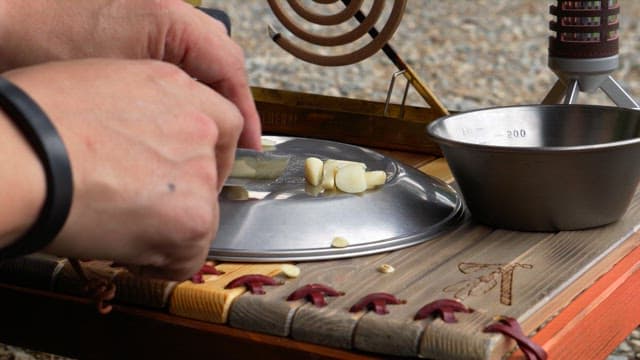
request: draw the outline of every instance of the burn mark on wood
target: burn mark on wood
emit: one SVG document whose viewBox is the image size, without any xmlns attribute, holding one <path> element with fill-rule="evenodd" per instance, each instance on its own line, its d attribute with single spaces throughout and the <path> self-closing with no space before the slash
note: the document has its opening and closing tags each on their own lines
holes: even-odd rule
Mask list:
<svg viewBox="0 0 640 360">
<path fill-rule="evenodd" d="M 480 274 L 472 279 L 459 281 L 442 289 L 446 293 L 453 293 L 455 298 L 462 300 L 470 296 L 480 296 L 488 293 L 500 283 L 500 303 L 508 306 L 512 305 L 512 291 L 515 268 L 532 269 L 534 265 L 528 264 L 513 263 L 507 264 L 490 264 L 463 262 L 458 265 L 458 270 L 464 274 Z"/>
</svg>

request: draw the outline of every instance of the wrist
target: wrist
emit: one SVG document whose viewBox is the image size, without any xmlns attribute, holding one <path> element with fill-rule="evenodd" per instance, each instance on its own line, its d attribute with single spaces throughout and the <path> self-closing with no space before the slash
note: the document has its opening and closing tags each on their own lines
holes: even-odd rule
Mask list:
<svg viewBox="0 0 640 360">
<path fill-rule="evenodd" d="M 36 221 L 46 195 L 46 181 L 43 167 L 37 155 L 25 138 L 4 111 L 0 110 L 0 152 L 3 164 L 0 168 L 0 248 L 6 247 L 26 232 Z"/>
<path fill-rule="evenodd" d="M 53 241 L 66 221 L 71 207 L 73 192 L 73 180 L 70 161 L 64 144 L 55 127 L 47 115 L 33 99 L 19 87 L 4 77 L 0 77 L 0 106 L 8 119 L 12 122 L 32 149 L 41 165 L 41 169 L 44 174 L 46 193 L 36 219 L 32 221 L 27 212 L 27 220 L 9 223 L 7 229 L 11 231 L 12 225 L 21 224 L 31 221 L 32 225 L 16 239 L 14 230 L 7 234 L 6 240 L 9 244 L 0 249 L 0 259 L 19 256 L 43 249 Z M 15 179 L 15 175 L 7 174 L 7 178 L 11 180 Z M 23 188 L 17 185 L 20 193 L 25 193 Z M 32 179 L 22 179 L 27 183 L 31 183 Z M 26 168 L 34 170 L 33 165 Z M 27 207 L 28 212 L 34 207 Z M 26 153 L 22 150 L 18 155 Z M 17 174 L 24 176 L 25 172 Z"/>
</svg>

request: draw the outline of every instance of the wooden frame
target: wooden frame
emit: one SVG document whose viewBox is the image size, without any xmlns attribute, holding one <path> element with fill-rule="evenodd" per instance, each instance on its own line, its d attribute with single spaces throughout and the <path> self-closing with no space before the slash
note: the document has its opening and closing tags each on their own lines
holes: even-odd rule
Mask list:
<svg viewBox="0 0 640 360">
<path fill-rule="evenodd" d="M 43 291 L 0 284 L 0 298 L 2 302 L 0 313 L 3 323 L 0 327 L 0 341 L 72 357 L 101 359 L 124 358 L 205 358 L 213 356 L 229 359 L 244 359 L 258 356 L 262 359 L 298 358 L 303 359 L 389 359 L 390 357 L 342 350 L 301 342 L 290 339 L 235 329 L 231 327 L 178 317 L 156 311 L 127 306 L 116 305 L 112 314 L 101 317 L 87 299 Z M 604 359 L 640 322 L 640 252 L 639 247 L 633 250 L 539 331 L 533 339 L 544 347 L 552 359 Z M 522 358 L 519 352 L 510 358 Z"/>
</svg>

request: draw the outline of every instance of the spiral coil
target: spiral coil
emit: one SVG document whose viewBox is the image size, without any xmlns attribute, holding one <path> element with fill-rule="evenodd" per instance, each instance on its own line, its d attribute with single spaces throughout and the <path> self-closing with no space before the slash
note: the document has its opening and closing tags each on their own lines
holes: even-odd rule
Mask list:
<svg viewBox="0 0 640 360">
<path fill-rule="evenodd" d="M 346 32 L 338 35 L 328 36 L 317 35 L 309 32 L 295 23 L 284 11 L 279 0 L 267 0 L 274 14 L 286 29 L 299 38 L 313 45 L 325 47 L 337 47 L 353 43 L 369 33 L 373 39 L 363 46 L 345 54 L 333 55 L 326 55 L 312 52 L 299 46 L 280 34 L 275 32 L 271 34 L 272 38 L 282 49 L 303 60 L 317 65 L 328 66 L 339 66 L 352 64 L 364 60 L 383 48 L 396 31 L 401 21 L 406 5 L 406 0 L 393 0 L 393 4 L 385 24 L 379 33 L 374 27 L 382 15 L 385 7 L 386 0 L 373 0 L 369 13 L 365 15 L 361 10 L 364 0 L 312 0 L 315 4 L 330 5 L 341 1 L 345 6 L 341 11 L 331 14 L 320 14 L 308 9 L 300 0 L 286 0 L 291 10 L 301 18 L 315 25 L 330 26 L 340 25 L 354 18 L 358 20 L 359 25 Z"/>
</svg>

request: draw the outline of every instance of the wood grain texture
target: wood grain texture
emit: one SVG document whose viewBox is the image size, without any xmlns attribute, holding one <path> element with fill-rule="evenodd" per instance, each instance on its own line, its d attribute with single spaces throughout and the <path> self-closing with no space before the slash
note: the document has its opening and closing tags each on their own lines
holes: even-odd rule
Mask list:
<svg viewBox="0 0 640 360">
<path fill-rule="evenodd" d="M 308 303 L 302 304 L 295 313 L 291 325 L 291 337 L 302 341 L 348 349 L 352 348 L 351 337 L 358 319 L 362 314 L 351 314 L 348 310 L 362 292 L 362 284 L 356 279 L 363 273 L 372 274 L 376 264 L 385 254 L 378 254 L 345 261 L 341 260 L 303 264 L 298 264 L 306 275 L 310 282 L 326 284 L 339 291 L 344 291 L 346 295 L 329 299 L 328 306 L 320 308 Z M 352 290 L 358 289 L 357 294 Z"/>
<path fill-rule="evenodd" d="M 287 91 L 261 88 L 251 88 L 261 120 L 264 133 L 308 137 L 312 133 L 314 138 L 333 140 L 369 147 L 418 152 L 435 155 L 441 155 L 440 148 L 425 135 L 425 125 L 440 116 L 437 112 L 429 108 L 404 106 L 404 113 L 400 105 L 390 104 L 386 117 L 384 113 L 385 103 L 310 94 L 304 94 Z"/>
<path fill-rule="evenodd" d="M 469 306 L 492 317 L 496 315 L 505 315 L 517 318 L 526 333 L 530 333 L 552 316 L 597 279 L 609 270 L 611 266 L 638 244 L 638 238 L 629 236 L 640 222 L 640 214 L 637 196 L 632 206 L 622 220 L 607 227 L 575 232 L 564 232 L 541 238 L 529 248 L 511 259 L 500 249 L 491 250 L 486 243 L 480 253 L 491 254 L 493 260 L 476 256 L 471 259 L 460 259 L 467 263 L 474 263 L 531 264 L 532 269 L 515 270 L 513 289 L 513 304 L 508 306 L 497 301 L 496 290 L 498 283 L 486 295 L 478 296 L 465 292 L 462 300 Z M 448 352 L 450 358 L 455 359 L 457 354 L 469 355 L 469 350 L 465 347 L 474 344 L 473 335 L 461 343 L 464 333 L 473 334 L 472 327 L 478 335 L 485 325 L 469 324 L 468 330 L 452 337 L 441 331 L 434 331 L 429 337 L 426 332 L 422 344 L 421 356 L 437 358 Z M 483 358 L 500 358 L 507 348 L 504 342 L 487 342 L 485 351 L 471 351 L 475 354 L 485 354 Z M 521 242 L 522 238 L 519 236 L 512 239 L 514 243 Z M 489 276 L 486 272 L 475 276 Z M 479 286 L 478 278 L 466 281 L 475 281 Z M 457 326 L 465 326 L 463 321 Z M 511 246 L 503 244 L 505 248 Z M 447 325 L 439 323 L 443 327 Z"/>
<path fill-rule="evenodd" d="M 521 295 L 526 301 L 522 305 L 529 310 L 524 311 L 520 310 L 519 319 L 525 331 L 530 332 L 552 316 L 559 308 L 563 308 L 581 292 L 609 270 L 624 256 L 640 244 L 640 238 L 632 235 L 640 229 L 640 191 L 635 196 L 625 215 L 617 222 L 604 227 L 581 231 L 561 232 L 545 242 L 540 244 L 523 255 L 520 261 L 525 263 L 534 258 L 542 258 L 544 271 L 522 271 L 520 280 L 526 283 Z M 506 311 L 506 315 L 514 316 L 517 314 Z"/>
<path fill-rule="evenodd" d="M 373 149 L 376 151 L 390 158 L 394 159 L 407 165 L 413 167 L 418 168 L 431 162 L 437 158 L 434 156 L 428 156 L 424 154 L 400 151 L 381 149 Z"/>
<path fill-rule="evenodd" d="M 294 279 L 288 279 L 284 285 L 272 288 L 268 293 L 262 296 L 253 296 L 246 294 L 235 299 L 232 305 L 229 315 L 229 325 L 233 327 L 280 336 L 290 336 L 292 319 L 298 308 L 307 304 L 306 300 L 286 301 L 287 297 L 298 288 L 309 283 L 321 283 L 340 290 L 339 286 L 344 279 L 359 270 L 358 264 L 368 260 L 344 259 L 334 261 L 312 262 L 298 264 L 301 270 L 299 277 Z M 382 255 L 373 255 L 365 258 L 375 261 Z M 327 304 L 333 302 L 334 298 L 326 297 Z"/>
<path fill-rule="evenodd" d="M 537 242 L 550 235 L 537 233 L 516 235 L 510 232 L 500 230 L 490 231 L 485 230 L 472 236 L 458 236 L 454 233 L 451 237 L 442 243 L 442 254 L 436 254 L 435 259 L 429 258 L 430 254 L 417 251 L 410 253 L 406 262 L 413 266 L 401 270 L 411 275 L 411 281 L 403 279 L 398 281 L 402 286 L 398 293 L 399 297 L 407 299 L 407 304 L 384 317 L 377 318 L 368 314 L 361 320 L 356 335 L 357 348 L 392 354 L 398 351 L 397 339 L 407 339 L 406 344 L 411 345 L 411 351 L 417 351 L 419 356 L 436 357 L 440 354 L 455 350 L 465 354 L 486 352 L 486 349 L 471 349 L 475 345 L 484 345 L 485 340 L 479 341 L 475 338 L 470 340 L 462 341 L 460 334 L 452 337 L 448 336 L 450 328 L 436 334 L 429 330 L 429 321 L 414 321 L 413 317 L 422 306 L 432 301 L 442 298 L 451 298 L 456 294 L 444 292 L 446 288 L 466 280 L 466 275 L 458 272 L 458 265 L 463 262 L 492 263 L 507 262 Z M 499 299 L 499 295 L 495 290 L 491 293 L 480 292 L 485 303 L 490 304 Z M 483 338 L 482 334 L 477 331 L 478 314 L 474 320 L 464 332 Z M 487 305 L 474 306 L 479 314 L 488 314 Z M 368 341 L 372 333 L 377 333 L 377 341 Z M 426 327 L 429 337 L 420 332 L 420 326 Z M 469 231 L 473 231 L 480 227 L 472 224 Z M 435 239 L 427 244 L 437 244 L 440 239 Z M 415 262 L 425 259 L 419 267 Z M 470 302 L 466 296 L 464 302 Z"/>
<path fill-rule="evenodd" d="M 463 252 L 473 244 L 489 234 L 492 229 L 468 223 L 447 234 L 430 241 L 405 250 L 393 252 L 380 261 L 394 266 L 395 272 L 388 274 L 380 274 L 379 278 L 386 280 L 373 283 L 383 283 L 382 291 L 390 291 L 396 293 L 398 297 L 407 300 L 407 305 L 393 307 L 389 314 L 382 316 L 372 313 L 365 314 L 360 320 L 353 337 L 355 348 L 367 351 L 404 356 L 418 356 L 420 341 L 425 325 L 425 321 L 414 321 L 413 317 L 419 308 L 435 299 L 436 292 L 426 291 L 426 295 L 422 290 L 429 287 L 431 273 L 446 264 L 449 258 Z"/>
<path fill-rule="evenodd" d="M 548 353 L 551 359 L 606 358 L 613 350 L 640 322 L 640 306 L 638 306 L 638 295 L 640 291 L 640 246 L 638 246 L 574 300 L 535 335 L 532 339 L 542 345 Z M 516 352 L 510 359 L 523 359 L 522 353 Z M 634 233 L 634 243 L 640 242 L 640 233 Z"/>
<path fill-rule="evenodd" d="M 418 170 L 435 177 L 447 183 L 453 183 L 454 179 L 448 164 L 444 158 L 439 158 L 422 165 L 417 166 Z"/>
<path fill-rule="evenodd" d="M 224 263 L 216 266 L 217 269 L 223 271 L 224 275 L 203 275 L 205 283 L 197 284 L 187 280 L 177 285 L 172 294 L 169 309 L 169 313 L 194 319 L 217 323 L 226 323 L 229 309 L 234 299 L 247 291 L 242 287 L 230 289 L 225 289 L 226 285 L 237 277 L 250 274 L 258 274 L 274 276 L 280 273 L 282 264 L 244 264 Z M 265 291 L 269 292 L 269 287 L 265 287 Z"/>
<path fill-rule="evenodd" d="M 344 348 L 355 347 L 362 350 L 375 351 L 358 343 L 358 337 L 353 335 L 361 329 L 366 329 L 366 326 L 355 325 L 363 318 L 373 317 L 388 325 L 386 320 L 397 311 L 401 311 L 406 305 L 388 305 L 390 313 L 382 316 L 374 313 L 348 313 L 349 308 L 367 294 L 376 292 L 399 293 L 405 287 L 421 278 L 427 264 L 437 267 L 439 263 L 467 246 L 477 238 L 487 233 L 488 229 L 479 227 L 469 231 L 464 227 L 452 233 L 407 249 L 400 250 L 385 254 L 376 261 L 361 263 L 358 272 L 349 276 L 339 288 L 347 292 L 343 297 L 336 299 L 329 306 L 320 309 L 309 306 L 299 309 L 294 318 L 292 333 L 293 338 L 306 341 Z M 416 354 L 416 345 L 409 349 L 403 346 L 394 345 L 393 350 L 387 353 L 399 355 Z M 392 343 L 404 337 L 410 339 L 405 341 L 416 343 L 414 335 L 403 336 L 404 333 L 410 331 L 406 326 L 399 332 L 394 332 Z M 390 264 L 395 268 L 395 272 L 386 274 L 379 272 L 376 268 L 382 264 Z M 327 271 L 335 271 L 336 267 L 327 267 Z M 376 343 L 373 340 L 366 343 Z M 356 344 L 351 343 L 355 340 Z"/>
<path fill-rule="evenodd" d="M 137 305 L 159 309 L 163 309 L 168 307 L 170 297 L 178 283 L 174 281 L 170 281 L 155 279 L 142 278 L 135 276 L 128 272 L 123 272 L 118 274 L 114 277 L 113 281 L 116 286 L 116 294 L 115 301 L 123 303 Z"/>
</svg>

